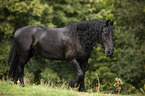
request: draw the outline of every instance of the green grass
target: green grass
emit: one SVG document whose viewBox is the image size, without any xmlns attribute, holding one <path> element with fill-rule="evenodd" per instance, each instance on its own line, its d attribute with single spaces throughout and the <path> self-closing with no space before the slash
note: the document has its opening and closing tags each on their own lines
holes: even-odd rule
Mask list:
<svg viewBox="0 0 145 96">
<path fill-rule="evenodd" d="M 20 87 L 22 86 L 16 85 L 14 84 L 9 81 L 0 81 L 0 96 L 139 96 L 139 94 L 135 95 L 122 95 L 108 94 L 98 93 L 78 92 L 72 89 L 59 88 L 55 87 L 57 88 L 54 88 L 44 85 L 37 85 L 39 86 L 33 85 L 28 85 L 27 83 L 25 87 Z"/>
</svg>

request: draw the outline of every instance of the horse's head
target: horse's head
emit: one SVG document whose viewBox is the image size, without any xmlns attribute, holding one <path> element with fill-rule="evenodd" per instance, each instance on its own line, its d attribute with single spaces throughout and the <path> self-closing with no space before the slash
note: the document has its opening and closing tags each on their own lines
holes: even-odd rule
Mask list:
<svg viewBox="0 0 145 96">
<path fill-rule="evenodd" d="M 113 21 L 110 22 L 110 19 L 108 20 L 104 23 L 103 28 L 101 34 L 101 43 L 102 45 L 105 49 L 105 54 L 108 58 L 108 55 L 110 58 L 113 54 L 114 53 L 113 44 L 112 40 L 114 32 L 113 34 L 113 27 L 112 29 L 113 25 Z"/>
</svg>

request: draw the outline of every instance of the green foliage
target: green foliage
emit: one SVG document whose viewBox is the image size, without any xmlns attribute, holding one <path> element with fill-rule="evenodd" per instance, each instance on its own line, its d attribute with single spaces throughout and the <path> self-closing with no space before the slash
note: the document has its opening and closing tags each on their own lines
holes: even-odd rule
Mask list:
<svg viewBox="0 0 145 96">
<path fill-rule="evenodd" d="M 0 47 L 1 45 L 0 50 L 0 79 L 2 79 L 3 75 L 5 79 L 9 68 L 8 65 L 7 61 L 9 50 L 10 52 L 10 47 L 11 47 L 9 42 L 6 40 L 5 41 L 5 42 L 0 43 Z"/>
<path fill-rule="evenodd" d="M 122 29 L 122 32 L 119 32 L 122 34 L 119 34 L 118 38 L 122 40 L 121 41 L 117 41 L 114 43 L 118 45 L 115 46 L 118 47 L 116 53 L 118 54 L 115 54 L 118 59 L 119 60 L 117 60 L 111 64 L 112 70 L 118 73 L 119 76 L 124 77 L 122 78 L 126 81 L 132 82 L 136 80 L 137 80 L 142 77 L 143 71 L 143 66 L 141 62 L 142 62 L 143 58 L 142 59 L 142 54 L 140 50 L 138 48 L 137 42 L 134 38 L 133 34 L 129 34 L 129 33 Z M 116 36 L 117 38 L 117 33 Z M 126 46 L 127 45 L 129 46 Z"/>
<path fill-rule="evenodd" d="M 43 82 L 54 81 L 59 79 L 59 78 L 56 72 L 54 72 L 54 70 L 48 67 L 46 68 L 45 69 L 45 70 L 41 73 L 42 77 L 43 80 L 46 80 Z"/>
<path fill-rule="evenodd" d="M 145 83 L 144 86 L 141 88 L 140 89 L 143 94 L 145 94 Z"/>
<path fill-rule="evenodd" d="M 111 83 L 114 79 L 116 75 L 114 74 L 116 73 L 111 72 L 111 70 L 108 65 L 108 63 L 114 60 L 116 58 L 111 59 L 106 57 L 104 54 L 104 50 L 100 47 L 97 48 L 95 48 L 90 59 L 89 60 L 88 71 L 87 69 L 86 75 L 86 79 L 87 77 L 90 81 L 88 82 L 91 82 L 92 86 L 92 87 L 96 87 L 98 84 L 98 80 L 97 75 L 98 75 L 100 83 L 103 85 L 106 84 L 107 81 L 107 84 Z M 104 90 L 107 90 L 105 87 Z"/>
<path fill-rule="evenodd" d="M 117 59 L 116 61 L 111 63 L 111 68 L 113 72 L 114 72 L 125 81 L 132 84 L 133 85 L 137 88 L 142 87 L 143 83 L 145 79 L 145 75 L 144 58 L 144 50 L 143 50 L 145 46 L 144 45 L 144 34 L 145 34 L 143 30 L 145 30 L 144 25 L 144 16 L 143 8 L 144 4 L 142 0 L 140 1 L 135 0 L 134 2 L 130 2 L 129 0 L 118 0 L 115 4 L 116 10 L 114 10 L 115 15 L 115 19 L 118 20 L 114 31 L 115 31 L 115 35 L 114 42 L 116 50 L 115 49 L 116 53 L 115 56 Z M 130 7 L 133 6 L 135 7 Z M 121 15 L 124 14 L 126 15 Z"/>
<path fill-rule="evenodd" d="M 116 6 L 117 10 L 115 10 L 115 16 L 118 21 L 117 24 L 118 22 L 117 26 L 118 25 L 121 27 L 125 28 L 125 29 L 127 32 L 135 35 L 135 39 L 137 39 L 140 46 L 141 44 L 142 43 L 143 43 L 145 39 L 145 31 L 144 24 L 145 26 L 144 22 L 145 22 L 144 18 L 145 14 L 144 9 L 144 4 L 145 4 L 144 0 L 134 0 L 134 2 L 130 2 L 130 0 L 116 0 L 115 4 L 115 8 Z M 124 14 L 126 15 L 121 15 Z"/>
</svg>

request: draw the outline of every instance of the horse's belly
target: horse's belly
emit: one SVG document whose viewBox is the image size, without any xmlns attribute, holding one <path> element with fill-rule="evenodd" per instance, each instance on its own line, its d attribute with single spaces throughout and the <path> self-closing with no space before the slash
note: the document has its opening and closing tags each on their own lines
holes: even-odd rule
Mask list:
<svg viewBox="0 0 145 96">
<path fill-rule="evenodd" d="M 40 45 L 36 48 L 36 54 L 43 57 L 50 59 L 59 60 L 61 60 L 65 58 L 63 48 L 59 48 L 61 47 L 58 45 L 52 45 L 48 44 L 50 45 L 44 45 L 46 46 L 42 45 L 44 46 Z"/>
<path fill-rule="evenodd" d="M 54 59 L 59 60 L 60 58 L 60 60 L 64 59 L 64 56 L 62 52 L 59 51 L 61 50 L 55 50 L 57 49 L 54 50 L 52 49 L 48 51 L 42 50 L 41 53 L 42 56 L 49 59 Z"/>
</svg>

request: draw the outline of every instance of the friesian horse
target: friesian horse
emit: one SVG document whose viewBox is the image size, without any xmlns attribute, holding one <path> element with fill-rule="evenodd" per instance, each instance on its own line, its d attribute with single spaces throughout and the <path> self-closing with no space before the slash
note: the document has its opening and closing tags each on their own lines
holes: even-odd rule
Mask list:
<svg viewBox="0 0 145 96">
<path fill-rule="evenodd" d="M 85 69 L 85 68 L 88 63 L 88 59 L 90 58 L 93 47 L 97 44 L 101 44 L 104 47 L 106 56 L 112 56 L 114 52 L 112 39 L 114 34 L 112 26 L 113 26 L 113 22 L 109 18 L 107 21 L 95 20 L 82 21 L 75 23 L 71 23 L 66 26 L 62 28 L 51 28 L 43 27 L 35 25 L 31 25 L 23 27 L 17 30 L 14 35 L 14 38 L 10 53 L 9 54 L 9 59 L 8 61 L 10 65 L 10 69 L 9 74 L 13 79 L 14 83 L 17 83 L 17 80 L 20 79 L 21 85 L 22 86 L 24 86 L 23 76 L 24 74 L 24 68 L 25 64 L 29 61 L 32 56 L 39 56 L 54 60 L 64 60 L 70 64 L 71 64 L 76 67 L 75 68 L 77 72 L 78 78 L 75 80 L 71 80 L 68 84 L 72 87 L 75 85 L 79 85 L 79 91 L 85 91 L 84 79 Z"/>
</svg>

